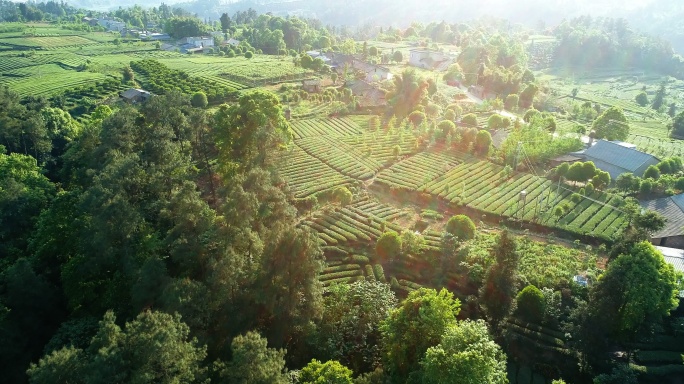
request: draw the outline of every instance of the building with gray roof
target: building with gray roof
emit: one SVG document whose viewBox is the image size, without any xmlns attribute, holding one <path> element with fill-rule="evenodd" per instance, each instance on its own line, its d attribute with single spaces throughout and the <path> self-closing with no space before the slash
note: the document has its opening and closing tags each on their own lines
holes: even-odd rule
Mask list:
<svg viewBox="0 0 684 384">
<path fill-rule="evenodd" d="M 659 159 L 649 154 L 639 151 L 628 146 L 621 142 L 613 142 L 604 140 L 600 140 L 584 151 L 576 154 L 581 156 L 584 161 L 592 161 L 600 169 L 609 173 L 612 180 L 616 180 L 619 175 L 625 173 L 632 173 L 637 176 L 642 177 L 647 168 L 651 165 L 655 165 L 659 163 Z"/>
<path fill-rule="evenodd" d="M 662 230 L 652 235 L 652 243 L 655 245 L 684 249 L 684 194 L 646 201 L 641 203 L 643 208 L 657 212 L 667 219 L 665 226 Z"/>
</svg>

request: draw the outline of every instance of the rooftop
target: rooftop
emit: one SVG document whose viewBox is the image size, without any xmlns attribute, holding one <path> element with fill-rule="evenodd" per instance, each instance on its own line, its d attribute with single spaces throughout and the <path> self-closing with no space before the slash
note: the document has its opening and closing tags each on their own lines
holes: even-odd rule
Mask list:
<svg viewBox="0 0 684 384">
<path fill-rule="evenodd" d="M 665 261 L 672 265 L 673 265 L 674 269 L 679 272 L 684 273 L 684 250 L 672 248 L 657 246 L 654 247 L 664 255 Z"/>
<path fill-rule="evenodd" d="M 604 140 L 600 140 L 595 144 L 583 153 L 591 160 L 596 160 L 613 166 L 625 170 L 624 172 L 634 172 L 650 160 L 659 160 L 651 155 L 625 146 L 618 143 Z"/>
<path fill-rule="evenodd" d="M 684 194 L 641 202 L 642 207 L 659 213 L 667 219 L 664 229 L 653 235 L 653 238 L 659 238 L 679 236 L 684 235 Z"/>
<path fill-rule="evenodd" d="M 147 91 L 140 89 L 136 89 L 132 88 L 123 92 L 121 95 L 124 98 L 130 99 L 135 97 L 139 95 L 149 95 L 151 94 Z"/>
</svg>

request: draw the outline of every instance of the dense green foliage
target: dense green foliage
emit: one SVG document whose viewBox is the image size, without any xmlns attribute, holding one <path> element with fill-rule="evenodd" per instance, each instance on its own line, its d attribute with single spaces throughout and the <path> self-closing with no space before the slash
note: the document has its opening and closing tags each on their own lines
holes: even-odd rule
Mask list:
<svg viewBox="0 0 684 384">
<path fill-rule="evenodd" d="M 602 113 L 593 123 L 592 128 L 595 132 L 595 137 L 599 139 L 605 139 L 610 141 L 617 140 L 625 140 L 629 134 L 629 125 L 623 111 L 618 107 L 611 107 Z"/>
<path fill-rule="evenodd" d="M 446 232 L 452 235 L 457 239 L 463 241 L 472 239 L 475 235 L 476 228 L 475 225 L 469 217 L 465 215 L 457 215 L 450 218 L 445 228 Z"/>
<path fill-rule="evenodd" d="M 516 309 L 520 316 L 527 319 L 532 322 L 540 323 L 543 318 L 545 308 L 545 299 L 541 291 L 533 285 L 529 285 L 519 292 L 516 297 L 517 308 Z"/>
<path fill-rule="evenodd" d="M 0 20 L 47 21 L 51 23 L 0 23 L 0 293 L 0 371 L 7 382 L 41 382 L 416 383 L 539 382 L 562 376 L 573 382 L 632 380 L 632 370 L 614 370 L 608 352 L 623 351 L 640 379 L 668 378 L 680 372 L 681 317 L 671 316 L 679 277 L 646 241 L 665 226 L 664 218 L 613 191 L 649 199 L 682 192 L 684 184 L 678 141 L 667 139 L 666 112 L 673 118 L 672 135 L 680 131 L 677 94 L 682 82 L 638 69 L 585 72 L 578 69 L 627 57 L 612 46 L 618 41 L 630 55 L 638 52 L 634 38 L 644 43 L 636 67 L 649 65 L 648 55 L 665 56 L 666 50 L 615 21 L 571 20 L 544 32 L 490 18 L 462 24 L 414 23 L 406 29 L 341 28 L 312 19 L 261 14 L 253 9 L 204 19 L 178 7 L 123 7 L 105 14 L 127 25 L 127 37 L 90 24 L 106 13 L 79 10 L 55 2 L 16 4 L 0 0 Z M 624 174 L 612 188 L 610 175 L 591 161 L 550 168 L 549 159 L 579 149 L 591 125 L 598 138 L 634 141 L 664 159 L 642 178 Z M 184 55 L 157 41 L 136 41 L 133 29 L 169 32 L 174 37 L 211 34 L 217 47 Z M 407 69 L 412 45 L 447 58 L 433 68 Z M 388 66 L 395 78 L 365 85 L 367 64 Z M 582 62 L 562 60 L 577 43 L 601 55 Z M 122 100 L 120 95 L 130 88 L 152 91 L 148 100 Z M 536 72 L 554 61 L 572 66 L 572 80 L 562 70 Z M 321 92 L 304 92 L 300 80 L 320 78 Z M 587 277 L 587 288 L 573 281 L 577 275 Z M 203 0 L 186 7 L 216 7 Z M 240 40 L 236 46 L 222 44 L 228 39 Z"/>
<path fill-rule="evenodd" d="M 352 371 L 348 368 L 336 361 L 328 361 L 324 363 L 314 359 L 301 370 L 299 379 L 302 384 L 352 384 Z"/>
<path fill-rule="evenodd" d="M 509 382 L 506 376 L 506 358 L 500 347 L 491 339 L 485 322 L 467 320 L 451 326 L 444 333 L 439 344 L 427 350 L 421 362 L 423 383 L 442 383 L 447 382 L 456 384 L 465 383 L 484 383 L 501 384 Z"/>
<path fill-rule="evenodd" d="M 86 349 L 79 349 L 69 346 L 55 351 L 41 359 L 37 365 L 33 364 L 27 372 L 32 383 L 79 382 L 95 382 L 105 377 L 109 380 L 125 382 L 167 382 L 171 381 L 194 382 L 201 382 L 207 374 L 207 369 L 202 367 L 206 354 L 206 347 L 199 347 L 196 339 L 189 339 L 189 327 L 182 322 L 179 315 L 173 316 L 157 312 L 143 312 L 132 321 L 127 323 L 123 331 L 115 322 L 115 315 L 108 311 L 100 322 L 99 328 Z"/>
<path fill-rule="evenodd" d="M 401 237 L 397 233 L 393 231 L 389 231 L 384 233 L 377 241 L 375 249 L 376 253 L 380 260 L 392 260 L 396 258 L 400 255 L 402 248 L 402 241 Z"/>
<path fill-rule="evenodd" d="M 448 328 L 456 324 L 456 317 L 460 310 L 460 301 L 453 298 L 453 294 L 444 289 L 437 291 L 422 288 L 409 294 L 409 297 L 400 304 L 381 325 L 382 341 L 385 362 L 385 366 L 392 376 L 400 380 L 408 378 L 411 374 L 419 371 L 420 367 L 419 362 L 429 348 L 438 345 L 443 335 Z"/>
<path fill-rule="evenodd" d="M 358 373 L 371 371 L 381 363 L 380 346 L 380 324 L 397 305 L 397 299 L 388 285 L 378 282 L 359 281 L 349 285 L 334 285 L 327 289 L 324 301 L 324 312 L 316 336 L 316 349 L 320 350 L 321 355 L 329 359 L 338 360 Z"/>
</svg>

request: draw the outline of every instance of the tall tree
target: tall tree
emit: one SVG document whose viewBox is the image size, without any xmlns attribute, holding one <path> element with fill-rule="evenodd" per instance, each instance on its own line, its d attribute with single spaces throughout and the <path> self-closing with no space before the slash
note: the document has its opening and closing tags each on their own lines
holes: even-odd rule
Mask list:
<svg viewBox="0 0 684 384">
<path fill-rule="evenodd" d="M 0 273 L 0 368 L 3 373 L 3 380 L 20 383 L 26 380 L 25 371 L 29 363 L 39 358 L 45 345 L 59 325 L 65 316 L 64 300 L 57 287 L 49 282 L 42 276 L 36 272 L 27 258 L 21 258 Z"/>
<path fill-rule="evenodd" d="M 416 109 L 427 95 L 428 84 L 424 79 L 420 78 L 416 72 L 412 69 L 408 69 L 393 78 L 393 89 L 387 94 L 387 100 L 393 109 L 393 113 L 400 119 L 408 115 Z"/>
<path fill-rule="evenodd" d="M 391 312 L 390 316 L 382 323 L 381 328 L 384 353 L 385 365 L 389 372 L 395 379 L 400 381 L 408 379 L 411 374 L 416 374 L 420 368 L 420 362 L 428 348 L 439 344 L 441 337 L 448 328 L 456 323 L 456 317 L 460 311 L 460 301 L 453 298 L 453 294 L 444 289 L 439 292 L 432 289 L 422 288 L 410 293 L 407 299 L 403 301 L 399 307 Z"/>
<path fill-rule="evenodd" d="M 499 236 L 496 244 L 492 250 L 491 253 L 495 261 L 487 272 L 484 284 L 480 291 L 480 298 L 482 307 L 494 330 L 498 331 L 500 322 L 509 314 L 512 301 L 516 291 L 518 262 L 519 258 L 516 241 L 511 236 L 508 231 L 504 230 Z"/>
<path fill-rule="evenodd" d="M 508 383 L 506 372 L 506 356 L 498 345 L 491 339 L 485 322 L 467 320 L 448 327 L 442 336 L 440 344 L 429 348 L 421 362 L 423 383 L 446 383 L 461 384 L 480 383 L 503 384 Z"/>
<path fill-rule="evenodd" d="M 235 173 L 248 170 L 254 166 L 263 166 L 267 164 L 271 155 L 291 140 L 292 135 L 290 127 L 283 114 L 282 107 L 277 96 L 267 91 L 259 90 L 245 94 L 239 98 L 238 103 L 232 106 L 222 105 L 215 115 L 215 132 L 219 156 L 220 169 L 224 177 L 229 177 Z"/>
<path fill-rule="evenodd" d="M 321 356 L 339 361 L 352 369 L 355 373 L 369 372 L 380 364 L 380 324 L 398 304 L 394 293 L 387 284 L 363 280 L 349 285 L 342 284 L 329 287 L 324 298 L 324 309 L 322 318 L 317 329 L 315 340 L 315 348 L 320 351 Z"/>
<path fill-rule="evenodd" d="M 227 13 L 223 13 L 220 17 L 220 21 L 222 30 L 225 33 L 227 33 L 229 29 L 230 29 L 232 25 L 232 21 L 230 17 Z"/>
<path fill-rule="evenodd" d="M 27 373 L 31 383 L 89 383 L 112 382 L 133 382 L 144 383 L 155 382 L 170 383 L 177 382 L 198 383 L 205 382 L 207 371 L 203 366 L 206 355 L 205 348 L 198 345 L 197 340 L 189 338 L 189 328 L 181 321 L 180 317 L 158 312 L 144 312 L 138 315 L 135 320 L 128 322 L 123 330 L 116 324 L 114 315 L 111 311 L 106 313 L 99 325 L 99 329 L 87 349 L 78 349 L 71 347 L 65 347 L 42 358 L 38 364 L 32 364 Z"/>
<path fill-rule="evenodd" d="M 596 138 L 601 139 L 605 139 L 610 141 L 615 140 L 626 140 L 629 133 L 629 124 L 621 108 L 617 107 L 611 107 L 603 112 L 592 124 L 592 128 L 596 133 Z"/>
<path fill-rule="evenodd" d="M 232 353 L 232 360 L 219 370 L 219 376 L 224 379 L 226 383 L 265 384 L 285 384 L 289 382 L 285 374 L 285 350 L 278 350 L 267 347 L 267 340 L 263 338 L 256 332 L 249 332 L 244 335 L 240 335 L 234 338 L 231 345 Z"/>
<path fill-rule="evenodd" d="M 602 326 L 605 332 L 615 340 L 624 342 L 633 340 L 643 325 L 648 321 L 659 321 L 678 305 L 678 285 L 673 267 L 665 261 L 661 253 L 654 248 L 649 242 L 645 241 L 635 245 L 628 253 L 619 256 L 609 264 L 608 268 L 591 292 L 590 301 L 590 307 L 597 326 Z"/>
<path fill-rule="evenodd" d="M 56 187 L 42 174 L 35 158 L 15 153 L 8 155 L 3 153 L 4 147 L 0 146 L 0 272 L 16 259 L 26 254 L 29 237 L 33 230 L 41 211 L 47 208 L 50 202 L 55 195 Z"/>
<path fill-rule="evenodd" d="M 665 99 L 664 101 L 666 90 L 666 84 L 664 81 L 660 86 L 654 97 L 652 104 L 652 108 L 657 111 L 661 109 L 661 108 L 664 104 Z"/>
</svg>

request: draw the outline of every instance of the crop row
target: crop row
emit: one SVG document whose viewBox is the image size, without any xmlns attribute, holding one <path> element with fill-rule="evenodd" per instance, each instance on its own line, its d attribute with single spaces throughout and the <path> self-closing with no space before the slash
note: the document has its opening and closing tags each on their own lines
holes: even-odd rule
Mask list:
<svg viewBox="0 0 684 384">
<path fill-rule="evenodd" d="M 82 46 L 92 44 L 99 44 L 92 40 L 84 38 L 80 36 L 47 36 L 45 37 L 23 37 L 2 39 L 2 43 L 18 47 L 52 49 L 70 46 Z"/>
<path fill-rule="evenodd" d="M 397 163 L 377 175 L 376 180 L 381 183 L 391 186 L 398 186 L 412 189 L 416 189 L 421 185 L 429 182 L 443 173 L 448 171 L 460 162 L 458 159 L 443 153 L 435 152 L 423 152 Z"/>
<path fill-rule="evenodd" d="M 40 96 L 50 96 L 61 92 L 65 90 L 87 85 L 92 84 L 99 80 L 103 80 L 105 76 L 97 73 L 66 70 L 55 64 L 48 64 L 22 68 L 11 71 L 0 77 L 0 85 L 7 85 L 13 90 L 23 96 L 31 95 Z"/>
<path fill-rule="evenodd" d="M 401 231 L 401 228 L 390 221 L 406 214 L 393 207 L 370 200 L 364 200 L 331 212 L 322 212 L 303 223 L 319 233 L 319 237 L 328 245 L 334 245 L 349 242 L 358 242 L 373 243 L 382 235 L 383 231 L 390 230 Z"/>
<path fill-rule="evenodd" d="M 328 119 L 322 118 L 298 120 L 292 122 L 291 125 L 295 135 L 295 138 L 302 138 L 312 136 L 319 136 L 324 135 L 341 136 L 361 134 L 361 130 L 359 126 L 351 120 L 347 118 L 330 118 Z"/>
<path fill-rule="evenodd" d="M 336 139 L 334 140 L 323 136 L 321 137 L 311 137 L 297 140 L 297 144 L 305 151 L 341 173 L 348 176 L 359 179 L 370 179 L 382 165 L 382 164 L 366 154 L 362 154 L 353 147 Z"/>
<path fill-rule="evenodd" d="M 296 67 L 290 59 L 264 55 L 256 55 L 250 59 L 242 57 L 231 58 L 211 56 L 199 56 L 190 58 L 174 59 L 163 59 L 163 63 L 196 76 L 213 75 L 218 75 L 241 83 L 245 83 L 249 84 L 255 81 L 264 82 L 272 82 L 294 76 L 307 75 L 309 71 L 300 67 Z"/>
<path fill-rule="evenodd" d="M 137 61 L 131 62 L 131 68 L 144 76 L 145 80 L 146 86 L 151 91 L 158 94 L 164 94 L 170 89 L 176 89 L 188 94 L 194 93 L 200 91 L 205 93 L 210 102 L 223 100 L 231 96 L 237 89 L 228 87 L 200 78 L 188 76 L 185 72 L 176 69 L 172 69 L 162 64 L 158 61 L 150 59 Z"/>
<path fill-rule="evenodd" d="M 403 156 L 415 153 L 416 149 L 416 138 L 412 133 L 403 131 L 396 133 L 388 133 L 376 131 L 364 133 L 360 135 L 341 137 L 337 142 L 341 142 L 353 147 L 370 156 L 378 162 L 384 165 L 396 159 L 396 155 Z M 398 153 L 395 152 L 398 147 Z"/>
<path fill-rule="evenodd" d="M 640 135 L 630 135 L 628 139 L 629 142 L 636 145 L 638 150 L 648 153 L 660 158 L 675 157 L 673 156 L 684 157 L 684 140 L 668 139 L 661 139 L 648 137 Z"/>
<path fill-rule="evenodd" d="M 560 187 L 546 179 L 528 174 L 517 174 L 509 179 L 501 167 L 484 161 L 467 161 L 458 165 L 443 175 L 417 188 L 417 190 L 435 195 L 454 205 L 467 206 L 485 213 L 531 221 L 581 234 L 587 234 L 607 238 L 614 238 L 626 225 L 624 217 L 619 209 L 623 201 L 621 197 L 596 191 L 590 196 L 580 196 L 579 200 L 565 187 Z M 559 212 L 556 207 L 562 207 Z"/>
<path fill-rule="evenodd" d="M 291 152 L 282 157 L 279 172 L 285 179 L 297 198 L 303 198 L 322 191 L 340 186 L 351 184 L 352 179 L 341 174 L 318 159 L 308 154 L 299 148 L 295 146 Z"/>
</svg>

